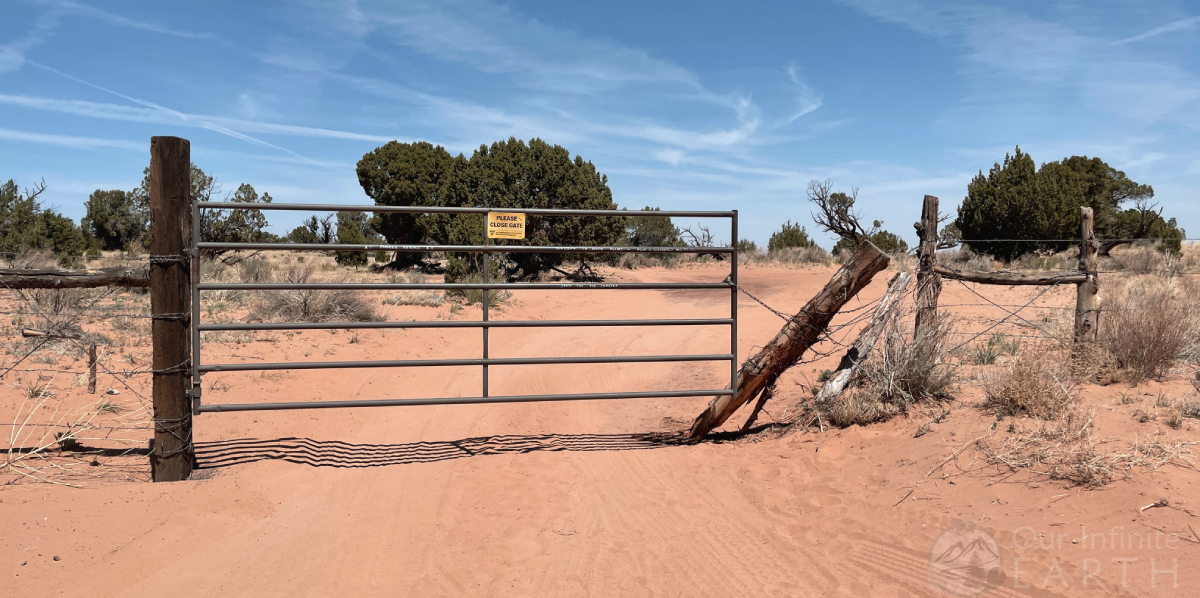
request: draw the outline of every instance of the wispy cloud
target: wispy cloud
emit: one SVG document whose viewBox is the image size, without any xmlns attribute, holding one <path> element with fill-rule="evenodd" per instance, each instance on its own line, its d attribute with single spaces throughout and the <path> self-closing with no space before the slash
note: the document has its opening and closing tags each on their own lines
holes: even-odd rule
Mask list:
<svg viewBox="0 0 1200 598">
<path fill-rule="evenodd" d="M 40 4 L 47 4 L 57 8 L 67 14 L 71 14 L 94 18 L 101 20 L 109 24 L 177 37 L 193 39 L 215 39 L 215 35 L 205 32 L 195 32 L 173 28 L 154 22 L 135 19 L 76 2 L 64 1 L 45 1 Z"/>
<path fill-rule="evenodd" d="M 637 50 L 604 40 L 582 36 L 574 32 L 554 28 L 516 13 L 507 6 L 479 0 L 468 0 L 461 2 L 409 2 L 402 6 L 380 1 L 355 3 L 348 9 L 356 16 L 346 22 L 371 23 L 371 33 L 385 36 L 395 44 L 409 47 L 444 60 L 465 64 L 483 72 L 508 74 L 521 85 L 555 93 L 586 94 L 614 88 L 630 83 L 660 83 L 703 91 L 703 87 L 690 71 Z"/>
<path fill-rule="evenodd" d="M 52 35 L 54 30 L 59 25 L 59 13 L 55 11 L 50 11 L 39 16 L 34 25 L 24 36 L 8 44 L 0 45 L 0 74 L 16 71 L 24 66 L 26 53 Z"/>
<path fill-rule="evenodd" d="M 124 149 L 143 152 L 147 151 L 148 144 L 125 140 L 59 135 L 22 131 L 0 128 L 0 138 L 18 141 L 62 146 L 80 149 L 94 149 L 107 148 Z"/>
<path fill-rule="evenodd" d="M 1150 38 L 1166 33 L 1194 28 L 1200 21 L 1200 16 L 1178 20 L 1150 30 L 1135 36 L 1119 40 L 1112 42 L 1112 45 L 1122 45 L 1144 40 Z"/>
<path fill-rule="evenodd" d="M 780 126 L 786 126 L 801 117 L 819 109 L 822 105 L 822 98 L 800 78 L 796 64 L 790 64 L 785 70 L 795 90 L 796 96 L 797 111 L 781 123 Z"/>
<path fill-rule="evenodd" d="M 961 73 L 971 88 L 970 103 L 959 107 L 964 117 L 980 122 L 995 122 L 999 111 L 1027 110 L 1032 114 L 1016 115 L 1014 120 L 1030 123 L 1051 115 L 1038 112 L 1049 106 L 1062 107 L 1061 101 L 1047 102 L 1047 98 L 1073 97 L 1076 106 L 1097 110 L 1140 125 L 1166 122 L 1200 129 L 1200 79 L 1182 63 L 1182 56 L 1139 54 L 1124 46 L 1129 42 L 1196 25 L 1200 18 L 1184 19 L 1114 44 L 1102 36 L 1068 20 L 1040 17 L 1001 5 L 969 2 L 939 3 L 917 0 L 899 3 L 876 0 L 842 0 L 869 15 L 898 24 L 961 49 Z M 978 111 L 987 111 L 988 119 L 980 120 Z"/>
<path fill-rule="evenodd" d="M 26 53 L 49 38 L 60 25 L 64 17 L 75 16 L 87 17 L 102 20 L 108 24 L 178 37 L 196 39 L 216 39 L 213 35 L 208 33 L 179 30 L 151 22 L 134 19 L 75 2 L 50 0 L 40 0 L 35 3 L 48 8 L 37 17 L 34 24 L 24 36 L 8 44 L 0 45 L 0 74 L 18 70 L 26 63 Z"/>
<path fill-rule="evenodd" d="M 385 143 L 396 138 L 388 136 L 372 135 L 313 127 L 249 121 L 209 115 L 184 113 L 171 110 L 163 110 L 80 100 L 65 100 L 35 96 L 0 94 L 0 103 L 91 118 L 143 123 L 185 126 L 199 128 L 207 128 L 203 123 L 214 123 L 226 129 L 254 133 L 276 134 L 300 137 L 342 139 Z"/>
</svg>

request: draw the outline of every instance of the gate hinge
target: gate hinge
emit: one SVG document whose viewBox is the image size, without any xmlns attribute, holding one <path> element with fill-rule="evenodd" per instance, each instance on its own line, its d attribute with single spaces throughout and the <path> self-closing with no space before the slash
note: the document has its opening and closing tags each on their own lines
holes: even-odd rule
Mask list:
<svg viewBox="0 0 1200 598">
<path fill-rule="evenodd" d="M 191 397 L 192 403 L 192 412 L 193 416 L 199 415 L 201 404 L 202 391 L 201 387 L 197 386 L 185 391 L 187 396 Z"/>
</svg>

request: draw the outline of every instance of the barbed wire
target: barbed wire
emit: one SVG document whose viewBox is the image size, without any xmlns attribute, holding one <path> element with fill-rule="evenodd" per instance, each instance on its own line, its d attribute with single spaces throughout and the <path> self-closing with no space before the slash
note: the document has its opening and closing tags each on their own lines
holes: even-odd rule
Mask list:
<svg viewBox="0 0 1200 598">
<path fill-rule="evenodd" d="M 999 321 L 980 332 L 975 334 L 962 343 L 950 350 L 949 353 L 953 353 L 1004 323 L 1022 309 L 1032 304 L 1039 298 L 1060 285 L 1062 281 L 1057 281 L 1054 283 L 1046 286 L 1023 306 L 1003 318 Z M 964 284 L 963 286 L 977 295 L 986 300 L 986 298 Z M 1034 326 L 1035 329 L 1042 330 L 1036 326 Z"/>
<path fill-rule="evenodd" d="M 1077 243 L 1081 241 L 1079 237 L 1068 239 L 956 239 L 959 243 L 1004 242 L 1070 242 Z M 1200 241 L 1200 238 L 1150 237 L 1144 237 L 1142 238 L 1094 238 L 1098 242 L 1122 242 L 1129 243 L 1141 241 Z"/>
</svg>

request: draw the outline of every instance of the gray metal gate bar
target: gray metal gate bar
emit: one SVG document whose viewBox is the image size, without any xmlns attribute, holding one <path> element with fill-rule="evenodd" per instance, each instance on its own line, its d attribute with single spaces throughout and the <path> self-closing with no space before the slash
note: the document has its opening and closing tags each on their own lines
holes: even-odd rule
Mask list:
<svg viewBox="0 0 1200 598">
<path fill-rule="evenodd" d="M 640 392 L 530 395 L 404 399 L 298 402 L 243 404 L 222 404 L 204 405 L 199 408 L 199 412 L 228 412 L 361 407 L 396 406 L 413 406 L 504 403 L 589 400 L 701 397 L 709 396 L 732 395 L 734 391 L 728 389 L 713 390 L 661 391 Z"/>
<path fill-rule="evenodd" d="M 503 365 L 603 364 L 608 363 L 637 363 L 723 361 L 731 360 L 733 356 L 728 354 L 694 355 L 605 356 L 591 357 L 539 357 L 517 358 L 453 359 L 344 361 L 321 362 L 295 362 L 216 364 L 202 365 L 197 368 L 200 372 L 221 372 L 244 371 L 331 369 L 397 367 L 437 367 Z"/>
<path fill-rule="evenodd" d="M 245 203 L 236 202 L 197 202 L 199 208 L 207 209 L 256 210 L 330 212 L 370 212 L 407 213 L 484 214 L 493 212 L 520 213 L 531 215 L 561 216 L 639 217 L 730 218 L 734 216 L 734 211 L 650 211 L 558 209 L 514 208 L 392 206 L 361 204 L 354 205 L 330 204 Z"/>
<path fill-rule="evenodd" d="M 733 285 L 722 281 L 721 283 L 471 283 L 200 283 L 196 286 L 202 291 L 209 290 L 486 290 L 511 289 L 534 290 L 608 289 L 641 290 L 696 289 L 730 289 Z"/>
<path fill-rule="evenodd" d="M 305 243 L 273 242 L 260 243 L 250 242 L 199 242 L 200 249 L 247 250 L 317 251 L 377 251 L 475 253 L 661 253 L 696 254 L 731 254 L 735 249 L 728 247 L 660 247 L 628 246 L 544 246 L 522 245 L 412 245 L 377 244 Z"/>
<path fill-rule="evenodd" d="M 539 320 L 463 321 L 369 322 L 298 323 L 294 322 L 282 323 L 252 323 L 200 324 L 198 330 L 202 332 L 209 331 L 247 331 L 292 330 L 371 329 L 446 328 L 528 328 L 551 327 L 616 327 L 639 326 L 697 326 L 730 325 L 735 322 L 732 318 L 724 319 L 677 319 L 609 320 Z"/>
</svg>

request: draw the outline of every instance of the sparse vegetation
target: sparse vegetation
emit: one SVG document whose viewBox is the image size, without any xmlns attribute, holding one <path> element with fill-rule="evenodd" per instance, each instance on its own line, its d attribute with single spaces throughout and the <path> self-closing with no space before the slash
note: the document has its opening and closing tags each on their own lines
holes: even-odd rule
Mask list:
<svg viewBox="0 0 1200 598">
<path fill-rule="evenodd" d="M 985 404 L 1003 416 L 1012 416 L 1022 414 L 1046 420 L 1053 420 L 1065 413 L 1077 402 L 1071 391 L 1070 379 L 1063 371 L 1057 371 L 1056 364 L 1063 360 L 1044 351 L 1028 351 L 1018 357 L 1004 370 L 984 379 Z"/>
<path fill-rule="evenodd" d="M 336 321 L 382 321 L 382 317 L 373 304 L 357 291 L 343 289 L 329 290 L 318 290 L 305 289 L 301 290 L 261 291 L 251 306 L 250 317 L 264 321 L 288 321 L 311 322 Z M 313 278 L 318 265 L 311 263 L 293 265 L 275 274 L 277 282 L 299 283 L 318 282 Z"/>
<path fill-rule="evenodd" d="M 1162 377 L 1183 357 L 1195 357 L 1200 340 L 1200 306 L 1194 299 L 1198 290 L 1195 284 L 1184 279 L 1155 276 L 1145 276 L 1130 279 L 1108 293 L 1100 320 L 1099 340 L 1115 360 L 1118 367 L 1125 372 L 1130 382 L 1135 384 L 1143 379 Z"/>
<path fill-rule="evenodd" d="M 897 415 L 903 414 L 920 405 L 936 405 L 952 400 L 955 386 L 958 380 L 958 371 L 947 352 L 946 342 L 952 327 L 948 320 L 942 319 L 934 326 L 917 334 L 911 328 L 911 322 L 892 322 L 876 349 L 863 365 L 854 386 L 830 405 L 819 407 L 819 415 L 832 425 L 842 427 L 886 421 Z"/>
</svg>

